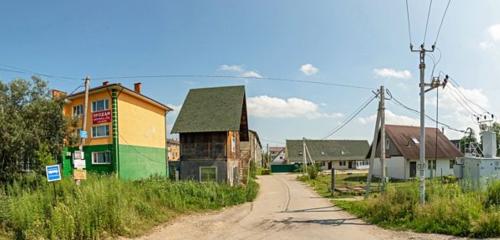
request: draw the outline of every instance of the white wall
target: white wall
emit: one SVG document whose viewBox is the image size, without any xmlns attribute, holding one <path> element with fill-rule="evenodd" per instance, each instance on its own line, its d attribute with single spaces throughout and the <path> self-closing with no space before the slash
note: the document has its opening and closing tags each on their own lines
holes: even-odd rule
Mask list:
<svg viewBox="0 0 500 240">
<path fill-rule="evenodd" d="M 406 160 L 402 157 L 390 157 L 392 158 L 387 158 L 385 162 L 386 168 L 386 174 L 389 178 L 400 179 L 406 179 L 405 171 L 406 167 Z M 373 175 L 379 177 L 381 176 L 381 166 L 380 159 L 375 157 L 374 162 Z"/>
</svg>

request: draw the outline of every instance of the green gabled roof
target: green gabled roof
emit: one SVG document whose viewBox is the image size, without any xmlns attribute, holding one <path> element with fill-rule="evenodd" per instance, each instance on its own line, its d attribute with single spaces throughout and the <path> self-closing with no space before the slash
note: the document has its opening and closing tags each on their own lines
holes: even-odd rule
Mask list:
<svg viewBox="0 0 500 240">
<path fill-rule="evenodd" d="M 311 140 L 307 139 L 305 141 L 311 157 L 315 161 L 349 160 L 362 160 L 366 157 L 369 147 L 368 141 L 364 140 Z M 303 162 L 303 140 L 287 140 L 286 143 L 287 159 L 291 162 Z"/>
<path fill-rule="evenodd" d="M 172 133 L 212 132 L 224 131 L 239 130 L 243 112 L 243 108 L 246 107 L 245 100 L 245 90 L 244 86 L 230 86 L 226 87 L 205 88 L 197 89 L 191 89 L 188 94 L 172 129 Z"/>
</svg>

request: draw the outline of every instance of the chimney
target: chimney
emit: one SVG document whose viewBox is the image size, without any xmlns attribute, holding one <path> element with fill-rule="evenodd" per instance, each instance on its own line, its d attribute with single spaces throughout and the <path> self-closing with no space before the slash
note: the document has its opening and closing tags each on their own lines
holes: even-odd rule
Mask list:
<svg viewBox="0 0 500 240">
<path fill-rule="evenodd" d="M 109 83 L 109 81 L 105 81 L 101 84 L 104 86 L 108 85 Z"/>
<path fill-rule="evenodd" d="M 66 92 L 61 91 L 59 90 L 53 89 L 52 91 L 51 89 L 51 94 L 53 99 L 58 99 L 62 98 L 66 96 Z"/>
<path fill-rule="evenodd" d="M 139 94 L 141 94 L 141 84 L 139 81 L 138 83 L 134 83 L 134 91 Z"/>
</svg>

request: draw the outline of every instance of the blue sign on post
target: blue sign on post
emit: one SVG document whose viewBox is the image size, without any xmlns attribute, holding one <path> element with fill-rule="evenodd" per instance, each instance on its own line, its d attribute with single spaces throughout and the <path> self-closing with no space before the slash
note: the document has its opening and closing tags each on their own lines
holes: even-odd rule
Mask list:
<svg viewBox="0 0 500 240">
<path fill-rule="evenodd" d="M 84 139 L 88 138 L 88 136 L 87 131 L 81 130 L 80 131 L 80 138 Z"/>
<path fill-rule="evenodd" d="M 57 181 L 61 180 L 61 174 L 59 165 L 48 165 L 50 166 L 46 166 L 46 173 L 48 181 L 49 182 Z"/>
</svg>

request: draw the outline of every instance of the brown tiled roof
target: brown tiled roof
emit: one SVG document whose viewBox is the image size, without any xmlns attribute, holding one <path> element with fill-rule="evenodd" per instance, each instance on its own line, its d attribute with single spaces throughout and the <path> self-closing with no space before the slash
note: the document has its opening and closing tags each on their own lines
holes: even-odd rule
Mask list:
<svg viewBox="0 0 500 240">
<path fill-rule="evenodd" d="M 391 139 L 394 147 L 407 159 L 419 159 L 420 133 L 420 128 L 412 126 L 392 125 L 386 125 L 385 128 L 387 137 Z M 425 128 L 426 140 L 425 146 L 426 154 L 426 159 L 432 159 L 436 158 L 441 159 L 446 159 L 464 156 L 449 140 L 443 133 L 435 128 Z M 437 145 L 436 142 L 436 131 L 437 133 Z"/>
</svg>

